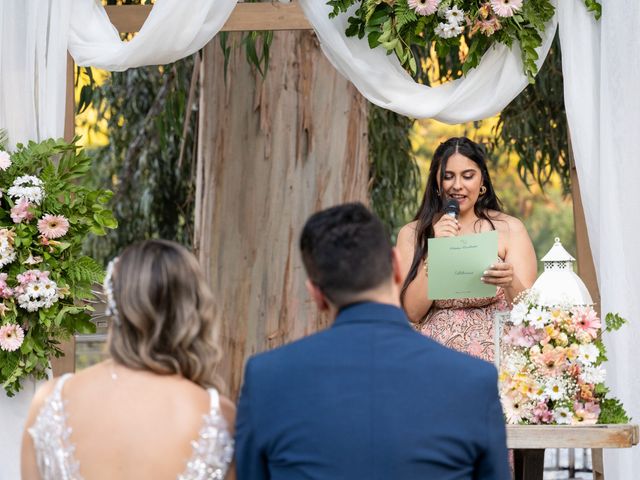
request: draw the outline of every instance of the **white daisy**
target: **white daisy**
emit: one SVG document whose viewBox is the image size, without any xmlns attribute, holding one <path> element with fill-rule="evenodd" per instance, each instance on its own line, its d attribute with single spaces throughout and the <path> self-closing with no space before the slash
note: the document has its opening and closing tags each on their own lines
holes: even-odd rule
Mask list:
<svg viewBox="0 0 640 480">
<path fill-rule="evenodd" d="M 603 383 L 606 377 L 606 371 L 604 367 L 600 366 L 587 366 L 580 372 L 579 378 L 584 382 L 590 384 L 596 384 Z"/>
<path fill-rule="evenodd" d="M 566 388 L 564 382 L 559 378 L 555 378 L 551 377 L 547 382 L 545 387 L 544 394 L 549 398 L 553 400 L 559 400 L 563 398 L 566 394 Z"/>
<path fill-rule="evenodd" d="M 510 316 L 510 322 L 517 326 L 521 324 L 524 320 L 528 312 L 528 308 L 523 301 L 515 305 L 511 311 Z"/>
<path fill-rule="evenodd" d="M 564 407 L 558 407 L 553 410 L 553 416 L 554 420 L 557 424 L 561 424 L 568 425 L 572 423 L 572 413 L 568 408 Z"/>
<path fill-rule="evenodd" d="M 584 364 L 589 365 L 593 364 L 597 359 L 599 355 L 599 351 L 597 347 L 592 343 L 588 344 L 584 344 L 579 346 L 578 355 L 578 360 Z"/>
<path fill-rule="evenodd" d="M 549 322 L 551 318 L 550 313 L 542 309 L 535 307 L 526 315 L 525 320 L 527 320 L 530 325 L 537 329 L 544 328 Z"/>
<path fill-rule="evenodd" d="M 464 11 L 457 7 L 456 5 L 445 11 L 444 14 L 445 17 L 450 24 L 460 25 L 464 20 Z"/>
</svg>

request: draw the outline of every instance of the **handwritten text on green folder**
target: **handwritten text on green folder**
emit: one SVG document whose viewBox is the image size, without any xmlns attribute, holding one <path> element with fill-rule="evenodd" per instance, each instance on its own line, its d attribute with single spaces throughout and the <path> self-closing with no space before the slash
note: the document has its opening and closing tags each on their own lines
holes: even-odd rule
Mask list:
<svg viewBox="0 0 640 480">
<path fill-rule="evenodd" d="M 484 271 L 498 260 L 498 235 L 497 230 L 483 233 L 453 237 L 437 238 L 429 238 L 428 243 L 428 298 L 433 300 L 482 297 L 496 296 L 496 286 L 483 283 L 480 279 Z"/>
</svg>

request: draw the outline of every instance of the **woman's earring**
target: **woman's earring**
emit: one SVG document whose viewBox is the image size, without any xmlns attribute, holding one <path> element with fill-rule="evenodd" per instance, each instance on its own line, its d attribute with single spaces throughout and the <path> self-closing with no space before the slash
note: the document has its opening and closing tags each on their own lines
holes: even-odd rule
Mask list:
<svg viewBox="0 0 640 480">
<path fill-rule="evenodd" d="M 487 191 L 487 187 L 483 185 L 480 188 L 480 196 L 484 195 Z"/>
</svg>

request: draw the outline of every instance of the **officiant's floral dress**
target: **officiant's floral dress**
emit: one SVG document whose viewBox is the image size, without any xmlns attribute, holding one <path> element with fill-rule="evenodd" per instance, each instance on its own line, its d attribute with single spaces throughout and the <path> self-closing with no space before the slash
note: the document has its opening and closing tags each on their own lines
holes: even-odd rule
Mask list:
<svg viewBox="0 0 640 480">
<path fill-rule="evenodd" d="M 494 316 L 496 312 L 507 311 L 509 307 L 503 290 L 498 287 L 496 296 L 483 298 L 474 298 L 447 300 L 435 300 L 425 318 L 418 328 L 420 332 L 446 346 L 472 355 L 491 362 L 494 360 Z"/>
</svg>

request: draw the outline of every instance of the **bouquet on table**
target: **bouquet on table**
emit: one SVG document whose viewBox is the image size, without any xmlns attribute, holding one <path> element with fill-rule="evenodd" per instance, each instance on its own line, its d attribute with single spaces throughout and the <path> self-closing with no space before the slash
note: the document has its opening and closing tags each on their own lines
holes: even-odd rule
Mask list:
<svg viewBox="0 0 640 480">
<path fill-rule="evenodd" d="M 616 399 L 607 397 L 608 390 L 605 385 L 606 371 L 602 364 L 606 359 L 606 352 L 601 337 L 603 324 L 592 306 L 558 305 L 550 306 L 538 304 L 536 292 L 530 290 L 522 294 L 517 300 L 506 324 L 500 363 L 500 394 L 507 422 L 511 424 L 563 424 L 568 425 L 606 423 L 627 423 L 629 419 L 620 402 Z M 626 321 L 615 314 L 607 314 L 604 331 L 618 330 Z"/>
<path fill-rule="evenodd" d="M 29 142 L 27 146 L 19 145 L 13 153 L 5 152 L 0 141 L 0 382 L 8 395 L 12 396 L 21 389 L 21 381 L 26 377 L 45 378 L 51 357 L 61 356 L 60 342 L 77 333 L 90 333 L 96 330 L 90 319 L 93 308 L 85 301 L 93 299 L 92 284 L 102 280 L 104 268 L 82 252 L 83 240 L 91 233 L 100 235 L 106 233 L 105 228 L 114 228 L 118 225 L 106 204 L 111 197 L 111 192 L 83 187 L 79 180 L 91 170 L 90 160 L 74 142 L 68 143 L 61 140 L 47 140 L 41 143 Z"/>
</svg>

